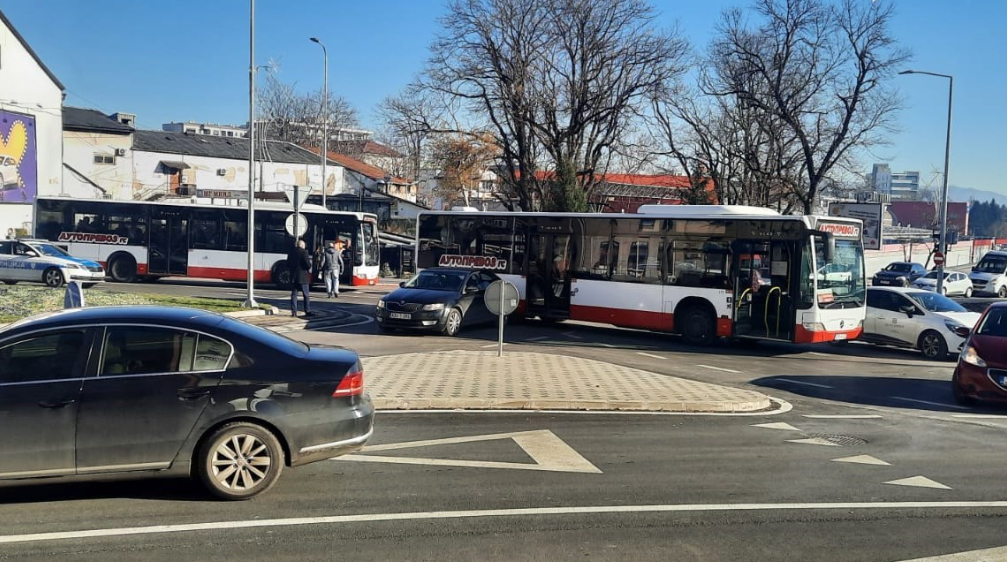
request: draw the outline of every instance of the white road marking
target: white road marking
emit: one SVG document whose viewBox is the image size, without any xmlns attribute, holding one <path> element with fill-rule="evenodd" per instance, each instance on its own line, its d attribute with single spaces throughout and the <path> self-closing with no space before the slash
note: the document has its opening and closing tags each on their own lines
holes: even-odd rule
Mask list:
<svg viewBox="0 0 1007 562">
<path fill-rule="evenodd" d="M 821 352 L 809 351 L 810 352 L 805 352 L 806 355 L 811 355 L 825 357 L 831 358 L 835 358 L 837 356 L 833 354 L 829 354 Z"/>
<path fill-rule="evenodd" d="M 617 346 L 611 344 L 599 342 L 591 344 L 609 348 L 616 348 Z"/>
<path fill-rule="evenodd" d="M 1007 547 L 998 547 L 995 548 L 954 553 L 930 557 L 901 561 L 902 562 L 1007 562 Z"/>
<path fill-rule="evenodd" d="M 918 403 L 935 406 L 959 409 L 969 409 L 966 407 L 960 406 L 952 404 L 929 401 L 910 398 L 904 397 L 893 396 L 892 399 L 902 401 Z"/>
<path fill-rule="evenodd" d="M 526 338 L 525 341 L 542 341 L 550 339 L 551 336 L 538 336 L 536 337 L 530 338 Z"/>
<path fill-rule="evenodd" d="M 481 348 L 495 348 L 499 346 L 499 343 L 494 343 L 493 344 L 483 345 L 479 347 Z M 509 343 L 505 342 L 504 341 L 503 345 L 510 345 Z"/>
<path fill-rule="evenodd" d="M 998 414 L 951 414 L 951 416 L 955 418 L 978 419 L 998 419 L 1002 420 L 1007 421 L 1007 416 Z"/>
<path fill-rule="evenodd" d="M 515 414 L 526 416 L 538 414 L 559 415 L 622 415 L 653 416 L 707 416 L 730 417 L 760 417 L 777 415 L 791 412 L 794 406 L 785 400 L 769 397 L 770 401 L 778 405 L 777 409 L 768 411 L 746 412 L 674 412 L 652 411 L 612 410 L 531 410 L 509 409 L 449 409 L 409 410 L 379 409 L 384 415 L 401 414 L 412 415 L 435 414 L 441 415 L 448 414 Z"/>
<path fill-rule="evenodd" d="M 736 370 L 720 367 L 701 364 L 697 364 L 696 366 L 708 369 L 732 373 L 742 373 L 742 371 Z"/>
<path fill-rule="evenodd" d="M 458 519 L 471 519 L 495 517 L 514 517 L 644 513 L 683 513 L 765 511 L 887 510 L 952 509 L 974 509 L 1007 510 L 1007 501 L 919 501 L 915 502 L 785 503 L 622 505 L 553 507 L 387 513 L 222 521 L 186 524 L 173 524 L 10 535 L 0 535 L 0 544 L 36 542 L 189 532 L 314 525 Z"/>
<path fill-rule="evenodd" d="M 666 358 L 661 356 L 644 352 L 637 352 L 638 355 L 660 360 L 666 360 Z"/>
<path fill-rule="evenodd" d="M 951 490 L 952 488 L 923 476 L 917 476 L 908 478 L 884 482 L 886 484 L 902 486 L 920 487 Z"/>
<path fill-rule="evenodd" d="M 750 427 L 757 427 L 769 429 L 785 430 L 790 431 L 801 431 L 801 430 L 787 423 L 783 422 L 778 422 L 774 423 L 770 423 L 754 424 Z"/>
<path fill-rule="evenodd" d="M 823 384 L 800 381 L 784 378 L 776 377 L 774 380 L 787 383 L 808 386 L 819 388 L 832 389 L 833 387 Z"/>
<path fill-rule="evenodd" d="M 840 445 L 832 442 L 825 439 L 815 437 L 817 438 L 810 438 L 791 440 L 786 441 L 790 443 L 815 445 L 826 446 L 832 446 L 839 447 Z"/>
<path fill-rule="evenodd" d="M 887 462 L 869 455 L 860 455 L 856 456 L 832 459 L 833 462 L 837 462 L 861 464 L 883 466 L 892 466 Z"/>
<path fill-rule="evenodd" d="M 568 331 L 566 332 L 562 332 L 562 336 L 563 335 L 569 338 L 576 339 L 583 339 L 583 337 L 573 332 Z"/>
<path fill-rule="evenodd" d="M 871 414 L 837 414 L 835 415 L 803 415 L 803 417 L 813 419 L 883 419 L 883 415 Z"/>
<path fill-rule="evenodd" d="M 601 474 L 600 470 L 549 430 L 536 430 L 519 432 L 485 435 L 468 436 L 388 444 L 365 447 L 363 452 L 374 452 L 441 445 L 445 445 L 507 439 L 512 439 L 535 463 L 524 463 L 404 457 L 395 457 L 360 454 L 347 455 L 333 459 L 338 461 L 375 462 L 387 463 L 480 468 L 491 468 Z"/>
</svg>

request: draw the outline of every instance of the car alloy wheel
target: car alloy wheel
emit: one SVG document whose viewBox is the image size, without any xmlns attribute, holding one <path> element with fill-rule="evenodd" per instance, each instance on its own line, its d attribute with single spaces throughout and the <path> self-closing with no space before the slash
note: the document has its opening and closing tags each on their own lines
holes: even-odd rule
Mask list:
<svg viewBox="0 0 1007 562">
<path fill-rule="evenodd" d="M 964 298 L 970 298 L 972 295 L 973 291 L 971 287 L 966 288 L 966 289 L 963 294 Z"/>
<path fill-rule="evenodd" d="M 947 357 L 947 346 L 943 336 L 934 331 L 927 331 L 920 336 L 919 349 L 926 358 L 934 360 L 939 360 Z"/>
<path fill-rule="evenodd" d="M 462 315 L 458 309 L 451 309 L 445 321 L 444 334 L 448 336 L 455 336 L 460 330 L 462 322 Z"/>
<path fill-rule="evenodd" d="M 1007 298 L 1007 285 L 1001 287 L 1000 288 L 997 293 L 997 296 L 1001 298 Z"/>
<path fill-rule="evenodd" d="M 57 288 L 63 285 L 64 279 L 62 272 L 56 268 L 49 268 L 44 271 L 43 278 L 44 283 L 49 287 L 53 288 Z"/>
<path fill-rule="evenodd" d="M 200 451 L 198 469 L 200 478 L 210 493 L 222 499 L 235 500 L 249 499 L 268 490 L 278 479 L 284 464 L 283 450 L 275 436 L 260 426 L 251 423 L 241 422 L 226 425 L 214 432 L 205 442 Z"/>
</svg>

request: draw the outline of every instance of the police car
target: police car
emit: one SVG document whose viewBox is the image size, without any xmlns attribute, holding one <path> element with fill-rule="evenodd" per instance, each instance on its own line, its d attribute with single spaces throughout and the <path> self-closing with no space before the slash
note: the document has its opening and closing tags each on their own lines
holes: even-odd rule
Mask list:
<svg viewBox="0 0 1007 562">
<path fill-rule="evenodd" d="M 43 283 L 50 287 L 59 287 L 68 281 L 80 281 L 85 288 L 105 280 L 105 271 L 98 262 L 73 257 L 60 248 L 47 241 L 19 239 L 0 241 L 0 281 L 12 285 L 20 281 Z"/>
</svg>

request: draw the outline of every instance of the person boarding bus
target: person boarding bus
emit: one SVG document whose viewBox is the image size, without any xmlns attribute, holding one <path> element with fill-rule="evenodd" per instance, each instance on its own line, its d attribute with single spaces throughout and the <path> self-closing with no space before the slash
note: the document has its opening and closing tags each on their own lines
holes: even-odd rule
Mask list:
<svg viewBox="0 0 1007 562">
<path fill-rule="evenodd" d="M 339 277 L 344 266 L 341 254 L 336 248 L 334 242 L 329 242 L 323 256 L 322 264 L 324 279 L 326 285 L 327 295 L 330 298 L 338 298 L 339 294 Z"/>
</svg>

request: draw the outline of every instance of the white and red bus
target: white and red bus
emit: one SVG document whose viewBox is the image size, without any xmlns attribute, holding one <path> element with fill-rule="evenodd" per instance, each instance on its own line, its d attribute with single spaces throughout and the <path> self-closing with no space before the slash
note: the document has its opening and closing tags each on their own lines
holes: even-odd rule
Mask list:
<svg viewBox="0 0 1007 562">
<path fill-rule="evenodd" d="M 767 339 L 806 343 L 853 339 L 860 335 L 865 317 L 865 284 L 862 224 L 856 219 L 782 215 L 767 209 L 750 207 L 649 205 L 641 207 L 639 214 L 607 214 L 448 212 L 425 212 L 418 217 L 416 256 L 417 268 L 444 266 L 490 269 L 518 287 L 522 299 L 516 314 L 548 320 L 580 320 L 648 330 L 677 332 L 693 343 L 706 343 L 718 337 Z"/>
<path fill-rule="evenodd" d="M 172 201 L 138 202 L 80 199 L 61 197 L 41 197 L 35 201 L 35 233 L 37 237 L 64 244 L 72 256 L 100 261 L 113 281 L 125 282 L 168 276 L 183 276 L 238 281 L 247 280 L 247 206 L 234 204 L 228 205 Z M 310 253 L 320 259 L 320 250 L 329 242 L 341 241 L 348 250 L 344 255 L 351 262 L 344 269 L 342 282 L 354 285 L 374 285 L 378 280 L 380 251 L 376 215 L 364 213 L 328 211 L 319 206 L 303 205 L 299 213 L 308 221 L 304 236 Z M 286 221 L 293 214 L 290 202 L 256 201 L 254 280 L 287 287 L 290 278 L 284 261 L 295 239 L 287 232 Z"/>
</svg>

